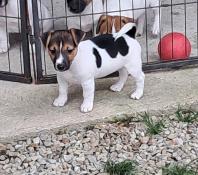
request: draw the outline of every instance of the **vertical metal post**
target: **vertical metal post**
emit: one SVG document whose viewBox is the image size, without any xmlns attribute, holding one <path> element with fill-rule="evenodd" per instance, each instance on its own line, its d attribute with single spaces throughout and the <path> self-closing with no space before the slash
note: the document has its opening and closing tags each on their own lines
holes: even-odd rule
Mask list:
<svg viewBox="0 0 198 175">
<path fill-rule="evenodd" d="M 36 78 L 36 82 L 42 79 L 43 77 L 42 63 L 41 50 L 40 33 L 39 20 L 38 9 L 38 5 L 37 0 L 32 0 L 32 5 L 33 21 L 33 28 L 34 34 L 33 32 L 34 36 L 35 48 L 36 64 L 36 68 L 37 72 L 36 73 L 37 77 L 34 78 Z"/>
<path fill-rule="evenodd" d="M 27 24 L 26 11 L 29 9 L 26 9 L 26 2 L 27 4 L 26 0 L 20 0 L 20 7 L 21 23 L 21 34 L 23 55 L 24 73 L 25 79 L 29 80 L 33 79 L 31 77 L 31 70 L 30 61 L 29 44 L 28 33 Z"/>
</svg>

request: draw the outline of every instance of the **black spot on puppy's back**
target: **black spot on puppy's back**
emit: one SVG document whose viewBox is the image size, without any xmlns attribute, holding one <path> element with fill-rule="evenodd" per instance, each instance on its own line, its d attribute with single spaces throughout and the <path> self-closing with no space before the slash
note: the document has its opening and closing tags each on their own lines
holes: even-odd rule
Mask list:
<svg viewBox="0 0 198 175">
<path fill-rule="evenodd" d="M 112 34 L 106 34 L 102 35 L 95 37 L 91 39 L 90 40 L 100 48 L 103 49 L 105 49 L 110 56 L 111 58 L 115 58 L 119 52 L 122 56 L 123 56 L 127 55 L 129 48 L 124 38 L 122 37 L 121 37 L 116 40 L 115 39 Z"/>
<path fill-rule="evenodd" d="M 129 47 L 126 42 L 124 38 L 125 37 L 121 37 L 116 40 L 116 45 L 118 46 L 120 54 L 123 56 L 126 56 L 128 52 L 129 48 Z"/>
<path fill-rule="evenodd" d="M 115 58 L 116 57 L 118 52 L 116 46 L 115 48 L 115 44 L 114 40 L 113 35 L 109 34 L 103 34 L 105 35 L 101 35 L 93 38 L 90 40 L 95 43 L 99 48 L 105 49 L 112 58 Z"/>
<path fill-rule="evenodd" d="M 102 59 L 97 49 L 95 48 L 93 48 L 93 54 L 95 55 L 96 59 L 96 64 L 97 68 L 100 68 L 102 64 Z"/>
</svg>

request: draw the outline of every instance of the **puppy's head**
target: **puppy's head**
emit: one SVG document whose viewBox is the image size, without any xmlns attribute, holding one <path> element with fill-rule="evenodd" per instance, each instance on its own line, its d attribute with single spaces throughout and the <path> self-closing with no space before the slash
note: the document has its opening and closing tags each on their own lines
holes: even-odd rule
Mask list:
<svg viewBox="0 0 198 175">
<path fill-rule="evenodd" d="M 106 15 L 102 15 L 99 19 L 96 31 L 96 34 L 108 34 L 115 33 L 119 32 L 122 27 L 126 24 L 132 22 L 132 23 L 135 22 L 132 18 L 127 17 L 123 16 L 114 16 Z"/>
<path fill-rule="evenodd" d="M 98 24 L 96 30 L 96 34 L 108 34 L 112 33 L 113 17 L 114 16 L 106 15 L 101 15 L 98 21 Z"/>
<path fill-rule="evenodd" d="M 70 11 L 74 13 L 81 13 L 85 10 L 86 6 L 90 5 L 88 4 L 91 3 L 92 0 L 67 0 L 67 3 Z"/>
<path fill-rule="evenodd" d="M 85 36 L 85 32 L 82 31 L 77 29 L 72 29 L 68 30 L 64 30 L 66 31 L 61 30 L 52 32 L 48 32 L 44 33 L 41 37 L 43 44 L 48 51 L 49 54 L 54 65 L 54 68 L 58 71 L 65 71 L 69 69 L 71 64 L 77 53 L 77 47 L 79 43 Z"/>
<path fill-rule="evenodd" d="M 8 1 L 9 0 L 0 0 L 0 7 L 3 7 L 7 5 Z"/>
</svg>

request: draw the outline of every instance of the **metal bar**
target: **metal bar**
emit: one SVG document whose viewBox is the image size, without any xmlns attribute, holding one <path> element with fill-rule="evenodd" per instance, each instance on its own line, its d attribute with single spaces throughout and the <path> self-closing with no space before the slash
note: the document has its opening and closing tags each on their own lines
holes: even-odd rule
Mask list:
<svg viewBox="0 0 198 175">
<path fill-rule="evenodd" d="M 43 76 L 42 78 L 37 80 L 36 84 L 52 84 L 57 83 L 57 79 L 55 74 L 51 75 Z"/>
<path fill-rule="evenodd" d="M 33 18 L 33 22 L 34 34 L 35 44 L 35 48 L 36 64 L 36 70 L 37 70 L 36 74 L 35 81 L 39 81 L 37 80 L 42 79 L 43 75 L 42 65 L 41 50 L 40 35 L 39 18 L 38 11 L 38 7 L 37 0 L 32 0 L 32 4 Z"/>
<path fill-rule="evenodd" d="M 27 1 L 25 0 L 20 0 L 20 7 L 21 23 L 21 36 L 22 42 L 23 58 L 24 74 L 26 79 L 31 79 L 31 71 L 30 60 L 29 43 L 28 34 L 27 25 L 26 10 L 29 10 L 27 9 L 26 9 L 26 5 Z"/>
<path fill-rule="evenodd" d="M 150 72 L 156 70 L 165 70 L 178 69 L 183 68 L 189 66 L 193 66 L 191 65 L 198 67 L 198 59 L 196 56 L 195 58 L 187 59 L 188 60 L 183 60 L 164 62 L 159 62 L 147 64 L 143 64 L 143 70 L 146 72 Z"/>
<path fill-rule="evenodd" d="M 8 72 L 0 71 L 0 80 L 12 81 L 13 82 L 18 82 L 30 84 L 32 83 L 32 79 L 31 77 L 27 77 L 23 74 L 20 74 Z"/>
</svg>

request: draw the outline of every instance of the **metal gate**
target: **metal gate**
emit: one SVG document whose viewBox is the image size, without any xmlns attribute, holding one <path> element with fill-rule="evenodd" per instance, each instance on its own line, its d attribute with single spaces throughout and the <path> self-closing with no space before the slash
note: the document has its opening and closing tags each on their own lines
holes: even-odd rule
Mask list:
<svg viewBox="0 0 198 175">
<path fill-rule="evenodd" d="M 144 72 L 149 72 L 158 70 L 177 69 L 189 66 L 194 66 L 198 64 L 198 0 L 160 0 L 160 6 L 152 6 L 144 8 L 145 12 L 145 31 L 143 35 L 137 38 L 142 47 L 143 66 Z M 40 37 L 43 32 L 42 23 L 47 20 L 52 20 L 53 24 L 52 30 L 63 29 L 67 29 L 67 23 L 68 19 L 77 18 L 79 19 L 81 25 L 84 16 L 89 15 L 93 16 L 108 13 L 106 4 L 106 10 L 102 13 L 95 11 L 93 3 L 97 0 L 92 0 L 92 10 L 86 14 L 81 13 L 68 16 L 67 0 L 32 0 L 33 24 L 32 28 L 34 33 L 30 37 L 30 42 L 34 44 L 34 54 L 32 54 L 32 72 L 36 83 L 56 83 L 56 76 L 50 59 L 41 44 Z M 10 68 L 6 71 L 0 71 L 0 79 L 30 83 L 31 82 L 30 57 L 29 49 L 28 42 L 29 44 L 28 36 L 29 32 L 27 23 L 26 0 L 20 0 L 20 6 L 21 10 L 18 19 L 21 23 L 21 33 L 20 37 L 22 42 L 20 59 L 21 67 L 21 73 L 14 73 Z M 172 61 L 165 62 L 160 59 L 157 50 L 157 46 L 161 38 L 166 34 L 171 32 L 181 32 L 189 38 L 192 46 L 192 52 L 189 58 L 184 60 Z M 152 37 L 150 30 L 153 17 L 152 9 L 157 7 L 162 17 L 160 23 L 161 28 L 159 37 Z M 51 15 L 50 19 L 42 16 L 42 11 L 38 11 L 40 3 L 43 3 L 48 9 Z M 133 6 L 126 9 L 132 12 L 140 10 L 142 8 L 134 8 Z M 117 11 L 112 11 L 121 14 L 122 10 L 120 7 Z M 7 54 L 9 64 L 11 61 L 9 60 L 10 56 L 9 51 Z M 116 0 L 120 2 L 123 1 L 135 1 L 133 0 Z M 6 19 L 10 17 L 7 15 Z M 1 17 L 5 18 L 5 16 L 0 16 Z"/>
<path fill-rule="evenodd" d="M 0 46 L 5 48 L 10 46 L 10 49 L 8 51 L 4 50 L 5 53 L 0 53 L 0 80 L 5 80 L 19 82 L 27 83 L 31 83 L 32 81 L 30 65 L 30 59 L 28 34 L 27 15 L 26 4 L 26 0 L 16 0 L 17 10 L 15 6 L 14 12 L 15 11 L 14 15 L 10 9 L 6 4 L 4 7 L 0 7 L 0 42 Z M 14 34 L 10 32 L 16 32 L 21 34 Z M 9 30 L 11 29 L 12 31 Z"/>
</svg>

